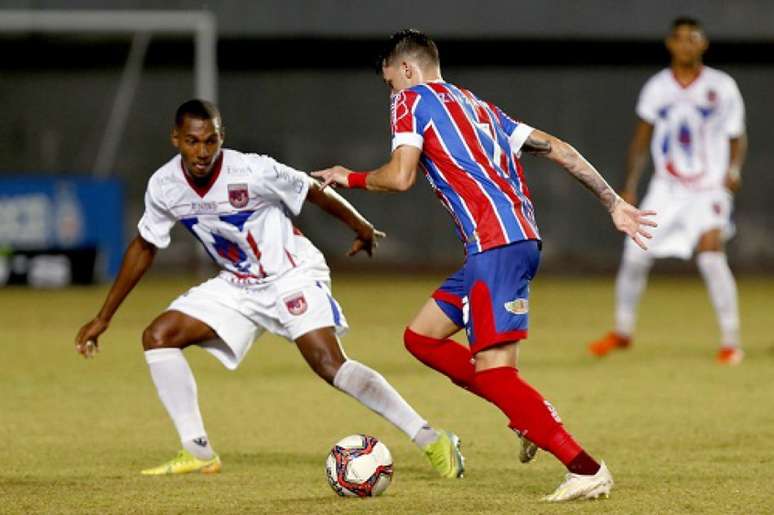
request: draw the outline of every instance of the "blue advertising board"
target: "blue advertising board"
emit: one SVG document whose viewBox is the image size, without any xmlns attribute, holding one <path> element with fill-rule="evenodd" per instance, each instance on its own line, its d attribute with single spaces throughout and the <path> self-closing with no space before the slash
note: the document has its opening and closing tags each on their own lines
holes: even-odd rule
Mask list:
<svg viewBox="0 0 774 515">
<path fill-rule="evenodd" d="M 118 271 L 124 249 L 123 200 L 123 186 L 115 179 L 95 179 L 83 177 L 11 177 L 0 178 L 0 256 L 3 262 L 0 266 L 0 285 L 13 281 L 13 277 L 31 275 L 46 280 L 46 274 L 58 275 L 53 270 L 62 268 L 61 273 L 68 278 L 88 277 L 82 269 L 91 267 L 91 278 L 97 280 L 115 277 Z M 65 270 L 61 267 L 69 264 L 70 269 Z M 73 282 L 90 282 L 90 280 L 77 280 Z M 84 259 L 91 262 L 84 265 Z"/>
</svg>

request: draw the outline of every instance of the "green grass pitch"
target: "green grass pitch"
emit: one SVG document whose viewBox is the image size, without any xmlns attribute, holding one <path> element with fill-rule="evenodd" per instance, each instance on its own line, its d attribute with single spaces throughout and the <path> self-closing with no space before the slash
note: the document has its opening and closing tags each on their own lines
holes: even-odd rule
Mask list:
<svg viewBox="0 0 774 515">
<path fill-rule="evenodd" d="M 760 277 L 740 280 L 743 337 L 748 357 L 740 367 L 726 369 L 713 363 L 718 335 L 711 307 L 698 277 L 655 277 L 645 294 L 634 348 L 597 361 L 585 353 L 586 343 L 610 328 L 612 306 L 612 279 L 538 277 L 532 288 L 530 339 L 522 346 L 520 372 L 555 404 L 569 429 L 591 454 L 607 461 L 617 483 L 609 500 L 555 506 L 541 503 L 539 497 L 553 490 L 564 476 L 563 466 L 544 452 L 529 466 L 517 462 L 518 442 L 500 412 L 414 360 L 402 347 L 402 328 L 442 277 L 334 277 L 334 290 L 353 328 L 343 343 L 349 355 L 380 370 L 430 423 L 459 433 L 467 459 L 467 476 L 459 481 L 437 479 L 422 455 L 405 436 L 382 419 L 314 377 L 290 343 L 271 336 L 261 337 L 237 372 L 229 372 L 200 348 L 186 351 L 198 382 L 201 405 L 210 438 L 224 460 L 224 472 L 216 476 L 140 477 L 139 469 L 170 459 L 180 446 L 173 428 L 157 398 L 139 346 L 141 329 L 175 297 L 193 284 L 190 279 L 150 279 L 140 285 L 115 318 L 96 360 L 85 361 L 74 353 L 72 341 L 78 326 L 95 313 L 105 294 L 104 286 L 51 292 L 11 288 L 0 289 L 0 511 L 4 513 L 322 513 L 774 513 L 774 333 L 771 328 L 774 279 Z M 388 445 L 395 459 L 395 479 L 383 497 L 365 500 L 337 498 L 324 480 L 324 459 L 333 442 L 356 431 L 374 434 Z"/>
</svg>

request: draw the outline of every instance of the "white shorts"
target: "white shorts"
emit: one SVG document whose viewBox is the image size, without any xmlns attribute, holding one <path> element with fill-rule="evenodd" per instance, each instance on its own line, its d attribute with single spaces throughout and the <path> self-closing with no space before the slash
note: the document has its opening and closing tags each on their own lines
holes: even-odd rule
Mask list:
<svg viewBox="0 0 774 515">
<path fill-rule="evenodd" d="M 337 335 L 342 336 L 349 328 L 339 305 L 331 294 L 328 281 L 296 276 L 258 285 L 238 285 L 219 275 L 193 288 L 173 301 L 167 309 L 181 312 L 205 323 L 215 331 L 219 338 L 198 344 L 216 357 L 230 370 L 236 369 L 254 342 L 265 330 L 292 341 L 313 330 L 326 327 L 334 327 Z"/>
<path fill-rule="evenodd" d="M 654 178 L 640 207 L 643 210 L 655 210 L 657 214 L 654 219 L 659 226 L 652 229 L 653 238 L 647 241 L 648 251 L 642 251 L 629 237 L 625 242 L 624 257 L 634 259 L 645 257 L 658 258 L 673 257 L 687 260 L 692 256 L 702 234 L 714 229 L 721 229 L 724 240 L 730 239 L 735 231 L 731 216 L 733 208 L 733 195 L 725 189 L 708 190 L 692 192 L 686 191 L 684 187 Z"/>
</svg>

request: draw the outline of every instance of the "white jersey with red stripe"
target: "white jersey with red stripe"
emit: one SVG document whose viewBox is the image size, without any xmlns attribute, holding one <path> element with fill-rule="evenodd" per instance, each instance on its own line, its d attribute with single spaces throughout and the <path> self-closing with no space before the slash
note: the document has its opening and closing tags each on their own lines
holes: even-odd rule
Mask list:
<svg viewBox="0 0 774 515">
<path fill-rule="evenodd" d="M 329 281 L 329 271 L 321 252 L 293 226 L 289 216 L 299 214 L 307 194 L 310 180 L 307 175 L 282 164 L 267 156 L 223 149 L 216 161 L 208 184 L 200 186 L 193 182 L 183 168 L 181 155 L 175 156 L 151 176 L 145 195 L 145 211 L 138 225 L 140 236 L 160 249 L 170 244 L 170 232 L 175 222 L 181 222 L 204 247 L 208 254 L 223 271 L 222 276 L 230 281 L 245 284 L 265 283 L 284 276 L 294 270 L 304 271 L 312 280 Z"/>
<path fill-rule="evenodd" d="M 651 149 L 655 171 L 653 179 L 667 181 L 688 191 L 719 189 L 723 187 L 730 160 L 729 140 L 743 135 L 745 131 L 745 109 L 741 94 L 734 79 L 722 71 L 705 66 L 695 80 L 687 85 L 679 84 L 670 68 L 664 69 L 649 79 L 641 91 L 636 110 L 639 117 L 654 126 Z"/>
<path fill-rule="evenodd" d="M 469 91 L 443 81 L 433 81 L 406 89 L 393 96 L 391 118 L 393 151 L 402 145 L 410 145 L 422 150 L 420 162 L 427 178 L 443 205 L 451 215 L 468 253 L 476 253 L 522 240 L 540 238 L 529 193 L 518 157 L 522 146 L 533 129 L 528 125 L 515 121 L 494 105 L 481 100 Z"/>
</svg>

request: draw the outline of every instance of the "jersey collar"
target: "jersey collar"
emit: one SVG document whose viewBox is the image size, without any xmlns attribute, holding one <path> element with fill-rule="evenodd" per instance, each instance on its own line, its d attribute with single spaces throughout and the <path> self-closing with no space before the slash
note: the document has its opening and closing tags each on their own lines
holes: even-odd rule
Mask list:
<svg viewBox="0 0 774 515">
<path fill-rule="evenodd" d="M 206 184 L 198 185 L 191 177 L 189 173 L 185 169 L 183 162 L 181 157 L 180 165 L 182 173 L 190 187 L 202 198 L 208 193 L 216 181 L 221 171 L 223 160 L 223 152 L 221 151 L 214 164 L 209 179 Z"/>
<path fill-rule="evenodd" d="M 677 77 L 672 68 L 670 68 L 670 73 L 673 80 L 675 84 L 677 84 L 680 89 L 685 90 L 689 89 L 692 86 L 697 83 L 704 73 L 704 66 L 702 65 L 700 69 L 698 74 L 689 82 L 685 84 L 679 81 Z"/>
</svg>

